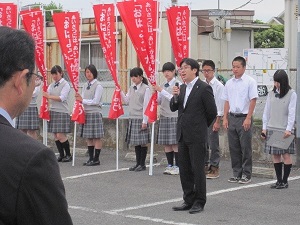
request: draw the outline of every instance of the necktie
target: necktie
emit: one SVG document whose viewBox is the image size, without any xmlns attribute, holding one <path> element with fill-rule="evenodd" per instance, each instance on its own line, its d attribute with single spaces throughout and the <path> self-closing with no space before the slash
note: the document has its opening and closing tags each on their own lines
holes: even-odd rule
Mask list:
<svg viewBox="0 0 300 225">
<path fill-rule="evenodd" d="M 136 90 L 137 90 L 137 86 L 133 86 L 133 89 Z"/>
<path fill-rule="evenodd" d="M 163 86 L 167 88 L 170 86 L 169 83 L 167 83 Z"/>
<path fill-rule="evenodd" d="M 87 88 L 87 90 L 89 90 L 91 86 L 91 83 L 89 81 Z"/>
<path fill-rule="evenodd" d="M 54 86 L 54 88 L 59 86 L 59 82 L 56 82 Z"/>
</svg>

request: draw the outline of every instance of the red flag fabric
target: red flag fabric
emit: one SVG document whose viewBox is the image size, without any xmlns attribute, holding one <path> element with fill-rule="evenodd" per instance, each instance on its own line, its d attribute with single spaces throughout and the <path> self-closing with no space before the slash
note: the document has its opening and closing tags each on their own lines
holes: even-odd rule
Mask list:
<svg viewBox="0 0 300 225">
<path fill-rule="evenodd" d="M 95 5 L 93 7 L 98 33 L 100 38 L 100 41 L 106 61 L 109 69 L 111 73 L 116 86 L 113 97 L 109 113 L 108 118 L 115 119 L 124 114 L 123 109 L 121 102 L 120 87 L 117 77 L 116 50 L 116 43 L 115 34 L 116 30 L 115 23 L 115 13 L 114 4 L 101 4 Z"/>
<path fill-rule="evenodd" d="M 157 34 L 156 30 L 158 26 L 158 2 L 155 0 L 137 0 L 133 1 L 126 1 L 117 3 L 117 7 L 125 27 L 130 38 L 136 51 L 140 61 L 151 85 L 156 85 L 156 67 L 155 69 L 156 64 L 157 38 Z M 156 120 L 157 116 L 157 105 L 155 96 L 152 96 L 147 108 L 149 109 L 144 112 L 149 118 L 155 118 L 152 122 Z"/>
<path fill-rule="evenodd" d="M 110 108 L 108 118 L 113 119 L 115 119 L 124 114 L 123 108 L 122 105 L 121 96 L 120 92 L 121 90 L 117 88 L 116 88 L 114 92 L 112 103 Z"/>
<path fill-rule="evenodd" d="M 16 5 L 12 3 L 0 3 L 0 26 L 5 26 L 17 29 L 17 5 Z"/>
<path fill-rule="evenodd" d="M 53 14 L 53 21 L 55 25 L 56 30 L 63 56 L 67 71 L 73 87 L 76 93 L 78 92 L 79 82 L 79 48 L 80 44 L 79 42 L 80 32 L 79 27 L 80 23 L 80 19 L 79 12 L 62 12 Z M 85 119 L 85 115 L 83 109 L 82 102 L 76 101 L 74 105 L 72 116 L 71 120 L 80 123 L 84 123 Z"/>
<path fill-rule="evenodd" d="M 42 74 L 43 78 L 43 91 L 47 91 L 48 85 L 47 77 L 47 73 L 44 61 L 44 18 L 41 10 L 39 9 L 36 9 L 32 10 L 28 10 L 22 11 L 20 12 L 21 18 L 23 22 L 24 29 L 34 38 L 35 42 L 35 59 L 40 73 Z M 42 99 L 42 103 L 40 109 L 40 118 L 47 120 L 50 120 L 50 116 L 48 108 L 48 99 L 44 97 Z"/>
<path fill-rule="evenodd" d="M 179 68 L 181 62 L 183 58 L 185 58 L 189 57 L 189 44 L 190 40 L 189 36 L 190 30 L 190 10 L 188 6 L 173 6 L 166 10 L 166 12 L 168 23 L 170 36 L 174 55 L 177 67 Z"/>
<path fill-rule="evenodd" d="M 157 114 L 153 113 L 156 112 L 157 112 L 157 92 L 155 92 L 151 97 L 151 98 L 147 107 L 145 111 L 145 115 L 149 116 L 148 117 L 148 121 L 151 123 L 155 122 L 157 119 Z"/>
</svg>

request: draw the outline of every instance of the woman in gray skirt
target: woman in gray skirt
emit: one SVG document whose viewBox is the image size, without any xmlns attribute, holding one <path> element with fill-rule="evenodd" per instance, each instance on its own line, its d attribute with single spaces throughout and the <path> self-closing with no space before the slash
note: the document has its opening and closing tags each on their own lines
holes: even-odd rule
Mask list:
<svg viewBox="0 0 300 225">
<path fill-rule="evenodd" d="M 168 164 L 165 169 L 164 174 L 173 175 L 179 175 L 178 158 L 178 143 L 176 139 L 176 136 L 178 112 L 177 111 L 173 112 L 170 109 L 170 100 L 173 96 L 172 94 L 172 90 L 176 83 L 179 85 L 182 83 L 176 79 L 175 66 L 172 62 L 168 62 L 163 65 L 162 70 L 163 74 L 167 81 L 164 84 L 153 86 L 153 90 L 158 91 L 158 97 L 157 101 L 160 106 L 160 113 L 157 143 L 158 144 L 164 145 L 164 148 Z M 174 157 L 175 159 L 175 165 L 174 162 Z"/>
<path fill-rule="evenodd" d="M 78 130 L 80 136 L 87 139 L 87 143 L 89 158 L 83 165 L 88 166 L 93 166 L 100 165 L 100 161 L 99 158 L 102 146 L 102 142 L 101 138 L 104 138 L 104 133 L 102 117 L 101 110 L 101 101 L 103 92 L 103 88 L 100 83 L 97 79 L 97 68 L 91 64 L 85 68 L 85 76 L 88 82 L 84 84 L 82 91 L 82 96 L 78 93 L 75 94 L 75 98 L 83 104 L 85 115 L 85 124 L 81 125 Z"/>
<path fill-rule="evenodd" d="M 147 154 L 147 144 L 150 143 L 150 132 L 148 124 L 148 117 L 144 113 L 146 109 L 149 102 L 151 93 L 149 88 L 147 79 L 143 75 L 143 71 L 140 67 L 136 67 L 130 70 L 130 74 L 131 80 L 133 84 L 129 88 L 129 92 L 125 95 L 122 91 L 121 94 L 122 98 L 125 103 L 129 105 L 129 124 L 127 130 L 126 137 L 125 141 L 130 145 L 135 145 L 136 165 L 129 168 L 129 171 L 133 171 L 137 172 L 141 171 L 146 170 L 145 162 Z"/>
<path fill-rule="evenodd" d="M 70 145 L 66 134 L 70 132 L 70 119 L 68 102 L 67 102 L 70 91 L 70 86 L 68 82 L 63 78 L 63 74 L 61 66 L 56 65 L 51 69 L 51 73 L 53 81 L 49 86 L 47 91 L 42 94 L 49 100 L 50 106 L 50 120 L 48 126 L 48 131 L 54 134 L 55 142 L 59 153 L 58 162 L 68 162 L 72 161 L 72 157 L 70 151 Z"/>
<path fill-rule="evenodd" d="M 41 85 L 42 81 L 42 77 L 36 77 L 35 84 L 35 88 L 33 92 L 31 101 L 28 107 L 20 116 L 16 118 L 16 128 L 21 130 L 28 135 L 35 139 L 39 139 L 38 138 L 37 130 L 39 130 L 39 118 L 37 104 L 37 98 L 40 92 Z"/>
<path fill-rule="evenodd" d="M 283 70 L 277 70 L 274 75 L 274 87 L 272 91 L 268 95 L 263 115 L 263 129 L 261 135 L 262 139 L 266 139 L 265 150 L 266 153 L 272 154 L 273 161 L 277 179 L 276 183 L 271 185 L 270 188 L 275 189 L 281 189 L 288 188 L 288 179 L 292 166 L 292 160 L 290 154 L 295 154 L 295 144 L 294 139 L 290 145 L 287 149 L 283 149 L 269 145 L 268 141 L 272 134 L 276 131 L 282 131 L 282 138 L 286 138 L 292 135 L 294 130 L 296 107 L 297 96 L 294 90 L 290 87 L 287 73 Z M 282 174 L 282 168 L 283 170 L 283 177 Z"/>
</svg>

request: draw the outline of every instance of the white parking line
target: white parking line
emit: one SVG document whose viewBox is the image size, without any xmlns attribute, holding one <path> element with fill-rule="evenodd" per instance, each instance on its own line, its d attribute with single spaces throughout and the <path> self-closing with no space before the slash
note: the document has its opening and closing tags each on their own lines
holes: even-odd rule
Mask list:
<svg viewBox="0 0 300 225">
<path fill-rule="evenodd" d="M 176 202 L 182 201 L 182 198 L 178 198 L 174 199 L 163 201 L 146 204 L 130 207 L 123 208 L 119 209 L 115 209 L 107 211 L 100 211 L 103 213 L 120 216 L 127 218 L 137 219 L 146 221 L 150 221 L 162 224 L 181 225 L 195 225 L 193 224 L 183 223 L 172 221 L 168 221 L 163 219 L 155 218 L 148 217 L 135 215 L 126 214 L 123 212 L 134 210 L 161 205 Z M 236 187 L 225 189 L 220 190 L 207 193 L 207 196 L 214 196 L 220 194 L 227 193 L 244 189 L 247 189 L 257 187 L 265 186 L 273 183 L 277 180 L 272 180 L 270 181 L 253 184 L 246 185 L 242 185 L 238 187 Z M 83 207 L 75 206 L 69 206 L 69 208 L 73 209 L 98 213 L 96 210 Z M 294 176 L 296 177 L 291 177 L 290 176 L 289 181 L 296 180 L 300 179 L 300 176 Z M 124 169 L 126 168 L 122 169 L 122 170 L 126 170 L 128 168 Z M 112 171 L 106 171 L 108 172 L 114 172 Z M 71 179 L 76 179 L 74 178 L 68 178 Z M 75 177 L 78 178 L 78 176 Z"/>
</svg>

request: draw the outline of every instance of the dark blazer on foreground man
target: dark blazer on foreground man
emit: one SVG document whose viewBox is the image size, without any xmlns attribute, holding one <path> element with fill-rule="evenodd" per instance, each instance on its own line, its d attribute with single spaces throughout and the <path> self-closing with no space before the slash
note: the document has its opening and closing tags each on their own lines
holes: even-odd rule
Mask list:
<svg viewBox="0 0 300 225">
<path fill-rule="evenodd" d="M 178 110 L 177 137 L 179 144 L 179 164 L 180 176 L 183 192 L 183 197 L 184 203 L 180 206 L 172 208 L 176 211 L 189 210 L 189 213 L 197 213 L 202 211 L 206 202 L 206 178 L 204 169 L 205 167 L 205 157 L 207 145 L 207 129 L 217 115 L 217 110 L 212 89 L 208 84 L 198 79 L 199 71 L 199 66 L 198 62 L 189 58 L 185 58 L 181 63 L 180 73 L 182 78 L 185 82 L 180 88 L 174 87 L 173 92 L 176 96 L 179 92 L 177 104 L 173 96 L 170 103 L 170 107 L 172 111 Z"/>
<path fill-rule="evenodd" d="M 13 119 L 21 114 L 29 105 L 35 85 L 35 80 L 38 75 L 34 73 L 35 65 L 35 44 L 33 39 L 29 34 L 24 31 L 1 26 L 0 29 L 0 225 L 72 225 L 72 221 L 68 212 L 68 207 L 65 195 L 64 186 L 60 174 L 56 158 L 53 152 L 41 143 L 13 127 Z"/>
</svg>

